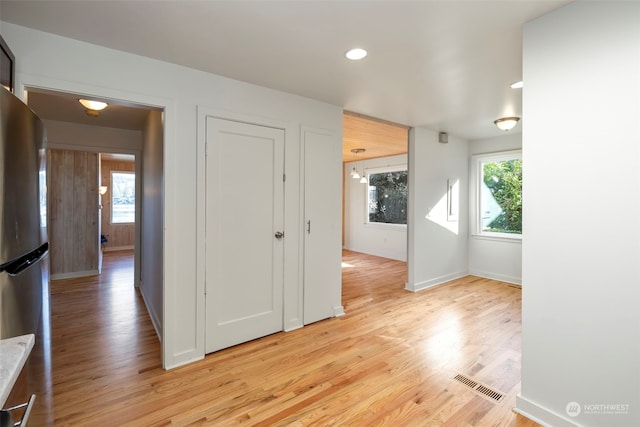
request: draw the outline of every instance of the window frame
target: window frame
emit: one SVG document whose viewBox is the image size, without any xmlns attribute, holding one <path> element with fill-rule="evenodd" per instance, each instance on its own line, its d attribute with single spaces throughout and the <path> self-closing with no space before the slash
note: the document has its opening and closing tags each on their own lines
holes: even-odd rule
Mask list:
<svg viewBox="0 0 640 427">
<path fill-rule="evenodd" d="M 512 150 L 471 155 L 471 160 L 470 187 L 471 191 L 470 212 L 470 223 L 471 233 L 474 238 L 498 241 L 505 241 L 517 243 L 521 242 L 523 237 L 522 230 L 519 234 L 515 233 L 507 233 L 483 231 L 481 209 L 481 185 L 483 182 L 483 164 L 491 162 L 507 161 L 517 159 L 522 160 L 522 150 Z"/>
<path fill-rule="evenodd" d="M 363 186 L 365 194 L 364 200 L 365 206 L 364 212 L 365 216 L 364 220 L 365 226 L 376 228 L 399 229 L 406 230 L 407 224 L 386 223 L 380 222 L 371 222 L 369 218 L 370 194 L 370 175 L 391 172 L 401 172 L 403 171 L 408 173 L 408 163 L 402 163 L 402 164 L 382 166 L 377 166 L 365 168 L 364 173 L 368 182 Z M 407 213 L 407 223 L 408 221 L 408 211 Z"/>
<path fill-rule="evenodd" d="M 136 184 L 135 186 L 136 178 L 136 171 L 126 171 L 112 170 L 110 173 L 110 183 L 111 187 L 110 196 L 110 202 L 111 206 L 110 211 L 110 223 L 113 225 L 126 225 L 135 224 L 136 212 L 136 197 L 137 199 L 136 190 Z M 113 189 L 115 188 L 114 183 L 113 185 L 114 174 L 129 175 L 133 175 L 134 189 L 134 202 L 133 204 L 134 208 L 133 217 L 133 221 L 121 222 L 115 222 L 114 219 L 114 193 Z"/>
</svg>

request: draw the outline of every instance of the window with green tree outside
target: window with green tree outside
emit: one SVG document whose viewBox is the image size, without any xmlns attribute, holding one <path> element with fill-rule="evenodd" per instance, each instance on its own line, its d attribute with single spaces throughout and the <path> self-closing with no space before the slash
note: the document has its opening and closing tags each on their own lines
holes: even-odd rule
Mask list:
<svg viewBox="0 0 640 427">
<path fill-rule="evenodd" d="M 368 181 L 368 195 L 367 199 L 368 211 L 368 223 L 407 225 L 407 202 L 408 178 L 406 166 L 396 166 L 387 168 L 375 168 L 367 171 Z"/>
<path fill-rule="evenodd" d="M 520 238 L 522 234 L 522 174 L 523 170 L 521 152 L 513 152 L 497 153 L 489 155 L 474 156 L 475 173 L 476 181 L 475 187 L 477 196 L 477 227 L 476 234 L 488 236 Z"/>
</svg>

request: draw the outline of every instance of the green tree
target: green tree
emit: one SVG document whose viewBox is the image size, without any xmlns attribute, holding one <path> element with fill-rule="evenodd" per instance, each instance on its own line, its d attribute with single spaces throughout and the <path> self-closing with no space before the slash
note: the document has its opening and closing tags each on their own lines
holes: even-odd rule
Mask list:
<svg viewBox="0 0 640 427">
<path fill-rule="evenodd" d="M 514 160 L 490 162 L 483 165 L 483 174 L 484 182 L 491 192 L 495 200 L 500 206 L 502 210 L 501 214 L 492 221 L 488 226 L 490 231 L 508 233 L 521 233 L 522 229 L 522 159 L 514 159 Z"/>
<path fill-rule="evenodd" d="M 373 174 L 369 176 L 370 180 L 369 187 L 375 187 L 375 191 L 370 202 L 370 207 L 373 212 L 370 212 L 369 217 L 370 222 L 401 224 L 407 224 L 407 171 L 398 171 Z"/>
</svg>

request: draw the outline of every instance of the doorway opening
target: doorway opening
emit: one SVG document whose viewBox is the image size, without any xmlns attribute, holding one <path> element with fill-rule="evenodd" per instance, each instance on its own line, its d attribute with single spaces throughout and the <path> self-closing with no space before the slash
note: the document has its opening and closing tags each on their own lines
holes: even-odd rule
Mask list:
<svg viewBox="0 0 640 427">
<path fill-rule="evenodd" d="M 133 254 L 135 253 L 136 229 L 140 227 L 136 206 L 140 204 L 138 200 L 140 192 L 138 188 L 139 172 L 136 167 L 136 156 L 128 154 L 106 153 L 99 153 L 99 192 L 100 196 L 99 215 L 100 254 L 101 258 L 105 252 L 118 251 L 129 251 Z M 101 271 L 102 263 L 102 258 L 99 263 L 99 271 Z"/>
<path fill-rule="evenodd" d="M 163 204 L 164 126 L 162 109 L 135 103 L 49 89 L 27 87 L 27 104 L 43 120 L 47 133 L 47 212 L 47 221 L 50 246 L 49 254 L 51 279 L 84 278 L 101 273 L 103 251 L 124 250 L 133 255 L 133 273 L 130 280 L 131 289 L 138 289 L 158 337 L 162 340 L 163 274 L 163 230 L 162 226 Z M 79 102 L 81 98 L 105 102 L 109 105 L 101 111 L 93 112 Z M 134 176 L 116 176 L 125 180 L 113 181 L 114 173 L 130 174 Z M 124 187 L 133 183 L 133 189 Z"/>
<path fill-rule="evenodd" d="M 398 124 L 345 111 L 343 115 L 343 249 L 348 252 L 353 252 L 375 256 L 371 260 L 379 259 L 381 263 L 386 259 L 407 263 L 407 246 L 408 226 L 407 222 L 408 170 L 408 127 Z M 343 259 L 343 269 L 349 266 L 348 260 Z"/>
</svg>

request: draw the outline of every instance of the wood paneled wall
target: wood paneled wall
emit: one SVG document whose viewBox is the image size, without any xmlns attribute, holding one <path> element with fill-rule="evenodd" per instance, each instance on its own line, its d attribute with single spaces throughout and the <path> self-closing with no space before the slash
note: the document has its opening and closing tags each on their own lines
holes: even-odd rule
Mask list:
<svg viewBox="0 0 640 427">
<path fill-rule="evenodd" d="M 98 217 L 99 196 L 98 191 L 98 154 L 78 151 L 60 150 L 48 150 L 48 196 L 49 200 L 48 219 L 50 246 L 50 266 L 52 279 L 97 274 L 99 250 Z"/>
<path fill-rule="evenodd" d="M 133 248 L 135 239 L 135 224 L 111 224 L 111 172 L 135 172 L 135 161 L 101 159 L 101 184 L 108 187 L 106 194 L 102 196 L 101 233 L 107 237 L 108 241 L 104 246 L 105 250 L 113 250 Z"/>
</svg>

